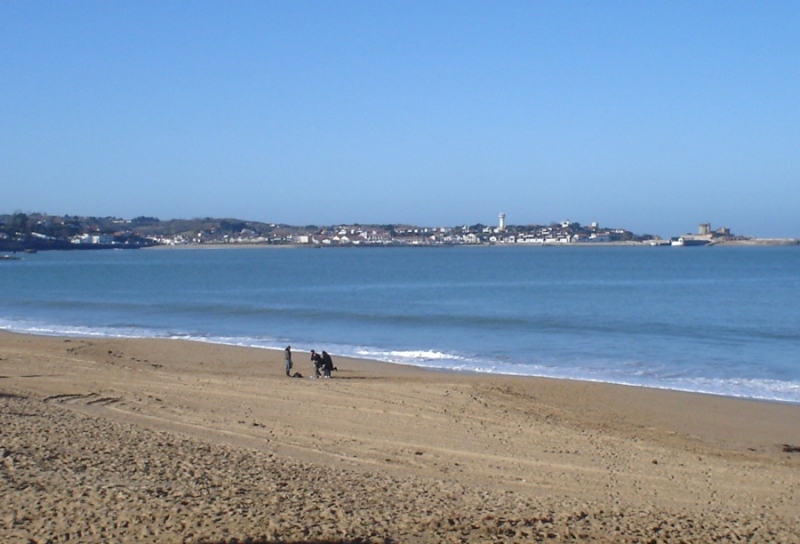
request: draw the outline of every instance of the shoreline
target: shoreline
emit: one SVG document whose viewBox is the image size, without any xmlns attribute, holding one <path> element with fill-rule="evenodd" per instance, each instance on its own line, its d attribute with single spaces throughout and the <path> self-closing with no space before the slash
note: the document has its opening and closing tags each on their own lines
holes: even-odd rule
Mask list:
<svg viewBox="0 0 800 544">
<path fill-rule="evenodd" d="M 381 542 L 507 542 L 581 539 L 610 542 L 740 540 L 797 542 L 800 490 L 800 405 L 571 380 L 449 372 L 337 356 L 333 379 L 292 379 L 283 375 L 282 352 L 172 339 L 126 339 L 35 336 L 0 331 L 0 423 L 3 429 L 0 490 L 7 499 L 0 508 L 0 535 L 9 543 L 66 536 L 87 542 L 144 540 L 204 542 L 252 538 L 264 541 Z M 314 372 L 306 353 L 296 352 L 295 372 Z"/>
<path fill-rule="evenodd" d="M 381 370 L 376 374 L 440 374 L 479 380 L 525 380 L 575 383 L 579 388 L 586 387 L 614 388 L 642 390 L 646 396 L 648 392 L 693 396 L 737 402 L 774 404 L 780 406 L 796 407 L 800 416 L 800 402 L 764 398 L 728 395 L 720 393 L 657 386 L 553 376 L 495 373 L 431 366 L 422 366 L 409 363 L 386 361 L 368 358 L 335 354 L 338 361 L 357 366 L 362 372 L 369 367 Z M 249 346 L 214 342 L 201 339 L 158 337 L 117 337 L 95 336 L 73 336 L 61 334 L 52 335 L 10 331 L 0 328 L 0 343 L 5 335 L 46 339 L 54 339 L 69 342 L 75 341 L 144 342 L 170 342 L 196 344 L 241 350 L 251 350 L 265 353 L 267 359 L 283 359 L 283 349 L 273 347 Z M 310 357 L 310 352 L 306 350 L 292 350 L 294 360 L 299 354 L 302 366 Z M 312 379 L 307 372 L 301 377 Z"/>
<path fill-rule="evenodd" d="M 449 373 L 482 377 L 517 378 L 525 378 L 572 381 L 582 383 L 591 383 L 623 387 L 640 388 L 648 390 L 663 391 L 758 402 L 774 403 L 800 406 L 800 401 L 773 398 L 728 394 L 721 392 L 694 390 L 686 388 L 670 387 L 666 385 L 629 383 L 620 381 L 606 381 L 576 377 L 559 376 L 540 374 L 530 374 L 494 372 L 483 372 L 478 370 L 458 369 L 441 366 L 417 364 L 410 362 L 401 362 L 362 357 L 354 355 L 333 354 L 338 358 L 344 358 L 349 360 L 360 361 L 366 364 L 392 365 L 416 369 L 421 371 Z M 281 354 L 283 349 L 276 347 L 258 346 L 221 342 L 217 342 L 203 338 L 183 337 L 179 338 L 152 336 L 106 336 L 102 334 L 92 335 L 72 335 L 68 332 L 48 333 L 42 333 L 4 329 L 0 328 L 0 335 L 5 334 L 50 338 L 69 338 L 89 340 L 169 340 L 182 341 L 236 348 L 261 350 L 275 354 Z M 309 352 L 301 349 L 297 352 L 308 356 Z"/>
<path fill-rule="evenodd" d="M 352 355 L 333 354 L 338 358 L 343 358 L 370 364 L 389 365 L 407 367 L 421 371 L 449 373 L 482 377 L 524 378 L 573 381 L 580 383 L 590 383 L 623 387 L 639 388 L 650 390 L 683 393 L 694 395 L 706 395 L 711 397 L 782 404 L 800 406 L 800 401 L 775 398 L 728 394 L 721 392 L 694 390 L 686 388 L 670 387 L 666 385 L 629 383 L 620 381 L 606 381 L 576 377 L 546 375 L 542 374 L 530 374 L 494 372 L 484 372 L 477 370 L 459 369 L 432 365 L 415 364 L 411 362 L 401 362 L 368 358 Z M 68 332 L 45 333 L 11 330 L 0 328 L 0 335 L 6 334 L 48 338 L 68 338 L 90 340 L 169 340 L 182 341 L 227 347 L 260 350 L 277 354 L 283 353 L 281 348 L 260 346 L 211 341 L 205 338 L 183 337 L 179 338 L 152 336 L 106 336 L 102 334 L 92 335 L 72 335 Z M 308 356 L 308 351 L 301 350 L 297 352 Z"/>
<path fill-rule="evenodd" d="M 647 241 L 622 241 L 618 242 L 601 242 L 595 243 L 583 242 L 561 243 L 517 243 L 513 244 L 497 243 L 465 244 L 434 244 L 426 245 L 404 244 L 345 244 L 341 245 L 305 244 L 228 243 L 160 245 L 139 248 L 145 250 L 236 249 L 317 249 L 356 248 L 360 249 L 373 248 L 474 248 L 509 247 L 543 248 L 596 247 L 640 247 L 644 248 L 665 247 L 672 247 L 667 243 L 654 245 Z M 793 247 L 800 246 L 800 240 L 792 238 L 774 239 L 767 239 L 755 238 L 746 240 L 714 241 L 699 247 Z"/>
<path fill-rule="evenodd" d="M 356 248 L 356 249 L 399 248 L 432 249 L 521 247 L 533 249 L 554 248 L 621 248 L 625 247 L 640 248 L 656 248 L 671 247 L 669 243 L 652 244 L 648 241 L 640 242 L 627 241 L 619 242 L 585 243 L 581 242 L 569 243 L 515 244 L 490 243 L 472 244 L 436 244 L 426 245 L 404 244 L 363 244 L 328 245 L 316 244 L 293 244 L 241 243 L 227 244 L 223 243 L 160 245 L 133 247 L 120 246 L 77 248 L 41 248 L 36 251 L 90 251 L 123 250 L 161 251 L 174 250 L 180 251 L 197 250 L 241 250 L 250 249 L 279 250 L 302 249 L 310 250 Z M 752 248 L 800 247 L 800 240 L 789 238 L 787 239 L 760 239 L 711 242 L 697 247 Z M 0 250 L 0 260 L 12 260 L 10 253 L 23 252 L 17 249 Z"/>
</svg>

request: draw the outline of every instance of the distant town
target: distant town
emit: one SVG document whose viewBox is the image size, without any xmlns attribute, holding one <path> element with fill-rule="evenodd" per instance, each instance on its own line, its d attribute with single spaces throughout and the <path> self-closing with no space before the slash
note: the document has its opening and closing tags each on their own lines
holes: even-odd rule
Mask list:
<svg viewBox="0 0 800 544">
<path fill-rule="evenodd" d="M 167 247 L 257 245 L 322 247 L 353 246 L 444 246 L 467 245 L 527 245 L 531 246 L 602 245 L 679 246 L 714 245 L 796 245 L 800 243 L 797 239 L 762 239 L 732 234 L 729 228 L 712 229 L 710 224 L 700 224 L 696 232 L 666 239 L 654 235 L 636 234 L 626 229 L 602 226 L 597 223 L 586 225 L 566 220 L 559 223 L 518 225 L 506 224 L 505 215 L 501 213 L 493 225 L 476 224 L 470 225 L 433 227 L 398 224 L 353 224 L 326 226 L 308 225 L 302 226 L 216 218 L 163 220 L 145 216 L 128 219 L 105 217 L 58 216 L 40 213 L 0 215 L 0 252 L 53 250 Z"/>
</svg>

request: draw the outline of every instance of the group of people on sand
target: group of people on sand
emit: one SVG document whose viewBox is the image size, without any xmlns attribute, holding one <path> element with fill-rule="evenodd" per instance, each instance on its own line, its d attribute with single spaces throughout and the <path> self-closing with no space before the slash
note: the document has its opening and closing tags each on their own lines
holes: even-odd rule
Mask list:
<svg viewBox="0 0 800 544">
<path fill-rule="evenodd" d="M 333 364 L 332 358 L 326 351 L 322 351 L 321 354 L 312 349 L 310 352 L 311 356 L 311 361 L 314 365 L 315 373 L 315 377 L 331 378 L 331 371 L 339 370 Z M 285 369 L 287 377 L 304 377 L 299 372 L 291 373 L 293 367 L 291 347 L 290 345 L 285 348 Z"/>
<path fill-rule="evenodd" d="M 313 362 L 315 369 L 315 376 L 318 377 L 331 378 L 331 371 L 338 370 L 333 364 L 332 358 L 330 356 L 326 351 L 322 351 L 321 354 L 317 353 L 312 348 L 311 353 L 311 361 Z"/>
</svg>

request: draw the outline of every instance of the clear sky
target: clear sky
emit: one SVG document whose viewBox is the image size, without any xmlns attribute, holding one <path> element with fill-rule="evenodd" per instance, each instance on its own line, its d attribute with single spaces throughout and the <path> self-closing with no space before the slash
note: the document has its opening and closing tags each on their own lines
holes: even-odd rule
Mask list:
<svg viewBox="0 0 800 544">
<path fill-rule="evenodd" d="M 570 220 L 669 236 L 694 231 L 702 221 L 748 235 L 800 237 L 800 1 L 785 1 L 376 1 L 68 1 L 6 0 L 0 3 L 0 213 L 25 212 L 171 219 L 213 216 L 295 224 L 404 223 L 433 226 L 497 222 L 499 211 L 510 225 Z"/>
</svg>

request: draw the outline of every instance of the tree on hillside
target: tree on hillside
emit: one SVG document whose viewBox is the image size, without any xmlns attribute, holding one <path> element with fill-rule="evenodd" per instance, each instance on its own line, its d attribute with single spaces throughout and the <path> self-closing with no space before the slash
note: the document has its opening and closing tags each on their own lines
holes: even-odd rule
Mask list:
<svg viewBox="0 0 800 544">
<path fill-rule="evenodd" d="M 8 225 L 7 230 L 10 235 L 20 234 L 22 235 L 26 235 L 30 234 L 28 215 L 23 213 L 15 213 L 12 217 Z"/>
<path fill-rule="evenodd" d="M 247 228 L 247 224 L 243 221 L 223 219 L 219 224 L 219 229 L 224 233 L 237 233 Z"/>
<path fill-rule="evenodd" d="M 140 216 L 131 220 L 131 225 L 136 227 L 145 226 L 149 226 L 156 225 L 160 223 L 160 219 L 153 217 Z"/>
</svg>

